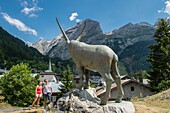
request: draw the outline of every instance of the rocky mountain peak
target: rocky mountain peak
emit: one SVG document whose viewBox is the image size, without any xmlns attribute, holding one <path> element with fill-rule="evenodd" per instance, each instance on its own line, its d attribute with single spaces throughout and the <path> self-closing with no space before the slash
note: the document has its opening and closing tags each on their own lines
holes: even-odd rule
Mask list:
<svg viewBox="0 0 170 113">
<path fill-rule="evenodd" d="M 44 51 L 48 48 L 51 43 L 51 40 L 40 39 L 40 40 L 36 42 L 33 44 L 32 43 L 32 47 L 36 48 L 40 53 L 44 54 Z"/>
<path fill-rule="evenodd" d="M 102 34 L 103 32 L 100 26 L 99 22 L 89 19 L 87 19 L 81 22 L 77 23 L 77 25 L 65 31 L 70 40 L 72 40 L 73 38 L 73 40 L 77 39 L 77 38 L 80 34 L 82 31 L 84 27 L 86 21 L 86 25 L 85 28 L 83 32 L 83 35 L 89 35 Z"/>
<path fill-rule="evenodd" d="M 154 26 L 146 22 L 141 22 L 136 24 L 129 23 L 123 26 L 118 29 L 112 31 L 112 35 L 114 35 L 124 37 L 132 36 L 132 35 L 136 36 L 144 34 L 145 31 L 145 35 L 148 31 L 150 35 L 150 31 L 154 31 Z"/>
<path fill-rule="evenodd" d="M 141 23 L 137 23 L 136 25 L 143 26 L 154 26 L 152 25 L 147 22 L 139 22 Z"/>
<path fill-rule="evenodd" d="M 100 26 L 99 22 L 89 19 L 87 19 L 82 22 L 85 23 L 86 21 L 86 27 L 85 32 L 88 32 L 93 31 L 93 33 L 98 33 L 96 34 L 101 33 L 99 34 L 103 33 L 103 32 Z"/>
<path fill-rule="evenodd" d="M 133 23 L 129 22 L 129 23 L 123 26 L 122 28 L 125 27 L 130 27 L 134 25 Z"/>
<path fill-rule="evenodd" d="M 118 32 L 121 31 L 127 32 L 128 30 L 133 28 L 134 27 L 134 23 L 133 25 L 130 21 L 129 23 L 123 26 L 118 29 L 112 31 L 113 34 Z"/>
</svg>

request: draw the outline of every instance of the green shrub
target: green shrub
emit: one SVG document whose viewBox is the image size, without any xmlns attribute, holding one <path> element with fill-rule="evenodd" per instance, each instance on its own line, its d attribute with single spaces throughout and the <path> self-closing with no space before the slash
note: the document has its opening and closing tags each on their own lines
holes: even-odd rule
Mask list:
<svg viewBox="0 0 170 113">
<path fill-rule="evenodd" d="M 2 91 L 3 96 L 5 97 L 5 102 L 6 100 L 9 104 L 19 106 L 26 106 L 30 104 L 32 102 L 35 95 L 35 88 L 38 81 L 37 78 L 32 77 L 31 75 L 31 71 L 28 65 L 28 64 L 21 63 L 14 66 L 10 69 L 9 73 L 5 73 L 3 77 L 0 80 L 0 84 Z"/>
<path fill-rule="evenodd" d="M 158 85 L 158 90 L 165 90 L 169 88 L 170 86 L 170 80 L 162 80 Z"/>
</svg>

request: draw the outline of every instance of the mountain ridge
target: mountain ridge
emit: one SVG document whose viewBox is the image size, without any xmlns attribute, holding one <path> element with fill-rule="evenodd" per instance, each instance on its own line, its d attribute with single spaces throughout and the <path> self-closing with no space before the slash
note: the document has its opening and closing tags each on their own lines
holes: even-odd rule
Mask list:
<svg viewBox="0 0 170 113">
<path fill-rule="evenodd" d="M 82 30 L 85 22 L 86 20 L 86 26 L 83 32 L 83 35 L 81 41 L 86 43 L 89 44 L 95 45 L 97 44 L 102 45 L 106 45 L 108 46 L 115 51 L 116 54 L 118 54 L 120 61 L 123 62 L 123 63 L 126 68 L 128 73 L 133 72 L 134 72 L 145 69 L 147 70 L 149 69 L 149 65 L 146 60 L 149 51 L 148 46 L 154 43 L 153 38 L 154 32 L 156 31 L 155 26 L 150 24 L 146 22 L 142 22 L 134 24 L 133 23 L 129 23 L 121 27 L 110 32 L 104 33 L 101 28 L 99 22 L 89 19 L 88 19 L 79 23 L 75 26 L 65 31 L 70 40 L 73 40 L 77 38 Z M 53 41 L 54 43 L 49 45 L 50 49 L 48 47 L 44 54 L 52 58 L 59 58 L 63 60 L 67 60 L 71 58 L 68 52 L 65 40 L 62 38 L 62 34 L 59 34 Z M 138 48 L 140 48 L 140 45 L 144 51 L 138 51 L 137 47 Z M 140 68 L 138 65 L 139 65 L 142 64 L 147 65 Z M 136 51 L 137 56 L 136 54 L 132 51 Z M 129 54 L 129 53 L 133 53 L 134 54 Z"/>
<path fill-rule="evenodd" d="M 122 30 L 120 31 L 124 30 L 124 28 L 127 30 L 126 26 L 127 27 L 130 28 L 128 27 L 141 26 L 153 27 L 153 29 L 155 25 L 152 25 L 147 22 L 141 22 L 134 24 L 130 22 L 127 24 L 117 29 L 112 30 L 114 31 L 108 32 L 103 32 L 99 24 L 99 22 L 91 20 L 92 19 L 86 19 L 85 21 L 89 21 L 93 23 L 93 22 L 97 22 L 97 23 L 93 29 L 91 28 L 88 28 L 93 31 L 95 30 L 92 30 L 95 28 L 100 29 L 95 31 L 99 31 L 99 34 L 103 34 L 108 36 L 109 34 L 109 36 L 112 35 L 120 35 L 115 33 L 120 30 Z M 36 48 L 37 44 L 36 43 L 42 44 L 40 43 L 42 43 L 41 40 L 40 38 L 40 40 L 36 42 L 34 44 L 33 42 L 33 47 L 40 51 L 42 54 L 47 54 L 49 50 L 47 47 L 45 50 L 42 50 L 37 47 Z M 77 25 L 70 28 L 65 31 L 68 36 L 72 31 L 73 31 L 78 28 L 79 28 L 84 21 L 82 22 L 78 23 L 77 24 Z M 54 43 L 58 43 L 58 40 L 63 40 L 62 38 L 62 34 L 59 34 L 57 37 L 52 40 L 50 40 L 51 42 L 53 46 L 57 44 Z M 79 32 L 82 30 L 78 30 L 80 31 L 76 32 L 76 34 L 74 33 L 70 36 L 69 36 L 70 38 L 70 40 L 75 39 L 76 39 L 77 36 L 78 38 Z M 124 32 L 128 32 L 128 31 L 124 31 Z M 95 24 L 91 25 L 94 26 L 94 25 Z M 49 40 L 47 40 L 45 41 L 49 41 Z M 47 42 L 47 46 L 48 44 L 48 42 Z M 52 48 L 51 46 L 50 50 Z M 120 36 L 119 38 L 121 38 Z M 42 39 L 44 40 L 46 39 Z M 47 52 L 46 50 L 47 48 Z"/>
</svg>

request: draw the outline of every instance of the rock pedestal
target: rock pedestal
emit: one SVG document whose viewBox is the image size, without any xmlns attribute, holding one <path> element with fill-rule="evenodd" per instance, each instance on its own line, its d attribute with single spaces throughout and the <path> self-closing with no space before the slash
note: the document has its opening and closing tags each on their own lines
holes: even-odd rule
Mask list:
<svg viewBox="0 0 170 113">
<path fill-rule="evenodd" d="M 96 90 L 93 88 L 89 88 L 91 89 L 86 89 L 79 92 L 79 96 L 80 98 L 84 98 L 85 99 L 93 102 L 96 103 L 100 104 L 101 101 L 100 98 L 98 98 L 96 94 Z"/>
<path fill-rule="evenodd" d="M 101 101 L 99 100 L 101 99 L 97 98 L 95 91 L 94 93 L 94 89 L 88 89 L 83 91 L 75 90 L 72 92 L 67 93 L 67 94 L 59 99 L 56 106 L 53 111 L 53 113 L 87 113 L 135 113 L 135 110 L 133 104 L 130 102 L 124 101 L 120 103 L 115 103 L 114 101 L 110 101 L 106 104 L 108 105 L 100 105 L 97 103 Z"/>
<path fill-rule="evenodd" d="M 120 103 L 116 103 L 113 101 L 108 101 L 107 105 L 101 106 L 103 107 L 103 111 L 105 111 L 102 113 L 135 113 L 135 109 L 132 102 L 124 101 L 123 101 Z"/>
</svg>

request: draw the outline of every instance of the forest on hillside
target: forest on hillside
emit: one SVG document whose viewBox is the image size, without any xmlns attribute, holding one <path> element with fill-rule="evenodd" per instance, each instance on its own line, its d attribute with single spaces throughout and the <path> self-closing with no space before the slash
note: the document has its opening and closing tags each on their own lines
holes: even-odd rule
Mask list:
<svg viewBox="0 0 170 113">
<path fill-rule="evenodd" d="M 47 65 L 48 66 L 46 62 L 48 60 L 46 56 L 44 56 L 35 49 L 36 48 L 30 47 L 21 40 L 11 35 L 7 32 L 1 27 L 0 28 L 0 68 L 2 69 L 7 68 L 5 69 L 10 69 L 12 66 L 22 62 L 27 63 L 32 67 L 30 68 L 42 69 L 40 70 L 47 69 Z"/>
</svg>

